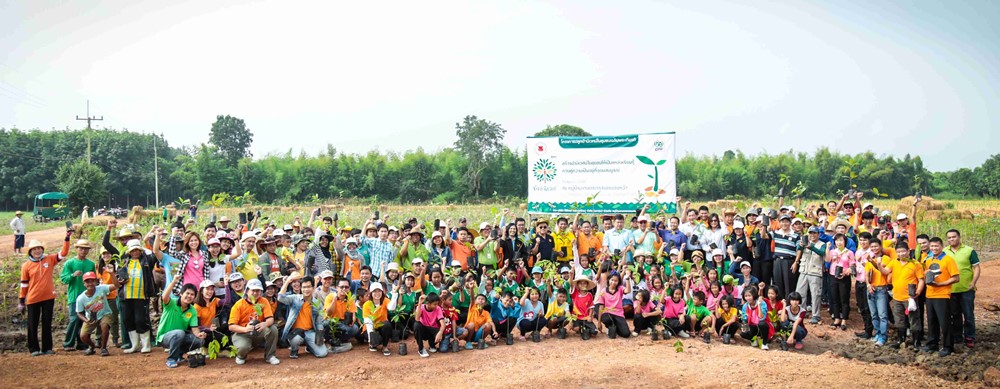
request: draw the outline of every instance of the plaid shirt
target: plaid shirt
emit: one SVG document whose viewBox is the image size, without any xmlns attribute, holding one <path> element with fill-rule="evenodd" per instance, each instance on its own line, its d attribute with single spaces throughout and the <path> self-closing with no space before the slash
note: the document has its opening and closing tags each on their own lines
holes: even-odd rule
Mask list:
<svg viewBox="0 0 1000 389">
<path fill-rule="evenodd" d="M 365 237 L 361 237 L 360 244 L 368 248 L 371 254 L 369 266 L 372 270 L 373 280 L 380 280 L 388 264 L 395 259 L 395 248 L 391 242 L 374 239 Z"/>
</svg>

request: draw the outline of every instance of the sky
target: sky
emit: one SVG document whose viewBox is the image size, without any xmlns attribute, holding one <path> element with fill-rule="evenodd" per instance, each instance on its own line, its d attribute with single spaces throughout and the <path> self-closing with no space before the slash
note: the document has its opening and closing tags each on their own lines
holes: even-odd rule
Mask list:
<svg viewBox="0 0 1000 389">
<path fill-rule="evenodd" d="M 471 114 L 503 125 L 508 145 L 524 147 L 527 137 L 549 125 L 572 124 L 598 135 L 676 131 L 678 154 L 718 155 L 735 148 L 747 153 L 811 152 L 822 146 L 841 152 L 920 156 L 932 172 L 978 166 L 1000 146 L 997 127 L 1000 122 L 1000 1 L 847 1 L 825 2 L 773 1 L 377 1 L 106 1 L 0 0 L 0 67 L 0 128 L 43 129 L 83 128 L 88 99 L 91 114 L 105 118 L 94 126 L 164 134 L 173 147 L 207 142 L 209 127 L 219 113 L 243 118 L 254 135 L 253 154 L 325 152 L 328 143 L 342 152 L 437 150 L 454 144 L 455 124 Z"/>
</svg>

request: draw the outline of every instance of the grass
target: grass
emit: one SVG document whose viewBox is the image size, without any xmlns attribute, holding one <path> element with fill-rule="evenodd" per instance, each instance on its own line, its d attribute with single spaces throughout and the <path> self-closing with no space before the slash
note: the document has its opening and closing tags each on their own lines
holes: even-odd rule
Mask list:
<svg viewBox="0 0 1000 389">
<path fill-rule="evenodd" d="M 21 219 L 24 220 L 27 233 L 53 228 L 59 226 L 64 226 L 65 221 L 53 221 L 42 223 L 38 223 L 33 220 L 30 212 L 24 212 Z M 0 219 L 3 223 L 1 231 L 3 231 L 2 235 L 12 234 L 12 231 L 9 226 L 9 222 L 15 217 L 15 212 L 0 212 Z"/>
</svg>

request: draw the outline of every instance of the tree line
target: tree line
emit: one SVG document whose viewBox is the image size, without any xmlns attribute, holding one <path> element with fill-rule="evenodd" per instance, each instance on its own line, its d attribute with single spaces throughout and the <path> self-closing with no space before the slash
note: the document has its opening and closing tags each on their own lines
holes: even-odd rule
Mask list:
<svg viewBox="0 0 1000 389">
<path fill-rule="evenodd" d="M 113 130 L 24 131 L 16 129 L 0 129 L 0 209 L 30 209 L 35 194 L 52 191 L 68 192 L 74 199 L 73 207 L 152 205 L 155 201 L 153 173 L 153 143 L 156 147 L 161 204 L 181 199 L 211 199 L 215 193 L 251 194 L 256 202 L 279 204 L 318 201 L 333 198 L 376 198 L 383 201 L 454 203 L 496 198 L 524 199 L 527 192 L 527 150 L 505 146 L 503 126 L 471 115 L 455 125 L 456 141 L 453 146 L 436 151 L 426 151 L 345 153 L 330 145 L 319 155 L 274 153 L 253 159 L 249 153 L 253 135 L 241 119 L 220 115 L 212 126 L 208 144 L 174 147 L 159 135 Z M 904 197 L 916 193 L 959 197 L 1000 196 L 1000 154 L 993 156 L 980 167 L 933 173 L 925 168 L 919 155 L 898 157 L 866 153 L 848 155 L 821 148 L 811 153 L 790 151 L 773 155 L 747 155 L 739 151 L 727 151 L 721 156 L 682 155 L 677 161 L 678 194 L 693 199 L 714 199 L 738 196 L 753 198 L 776 196 L 780 190 L 786 197 L 833 198 L 852 188 L 891 197 Z M 587 136 L 587 131 L 571 125 L 557 125 L 539 131 L 538 136 Z M 89 137 L 91 162 L 85 162 Z"/>
</svg>

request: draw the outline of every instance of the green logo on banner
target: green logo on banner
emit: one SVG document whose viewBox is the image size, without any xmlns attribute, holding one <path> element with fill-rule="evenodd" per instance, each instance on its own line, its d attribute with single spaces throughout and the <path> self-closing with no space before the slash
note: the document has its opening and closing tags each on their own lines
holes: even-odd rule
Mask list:
<svg viewBox="0 0 1000 389">
<path fill-rule="evenodd" d="M 557 170 L 554 164 L 548 159 L 539 159 L 534 165 L 532 170 L 534 176 L 538 181 L 545 182 L 550 182 L 555 178 Z"/>
</svg>

